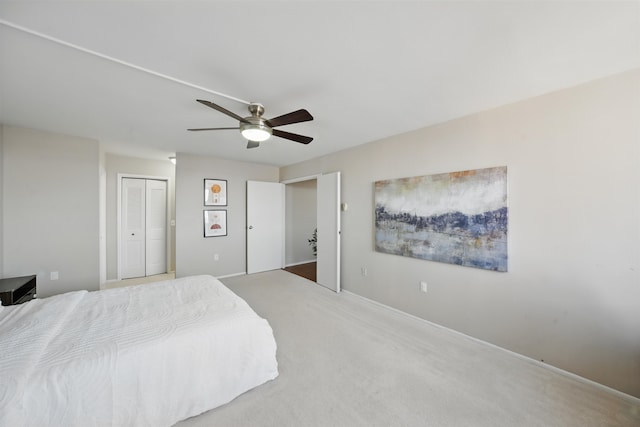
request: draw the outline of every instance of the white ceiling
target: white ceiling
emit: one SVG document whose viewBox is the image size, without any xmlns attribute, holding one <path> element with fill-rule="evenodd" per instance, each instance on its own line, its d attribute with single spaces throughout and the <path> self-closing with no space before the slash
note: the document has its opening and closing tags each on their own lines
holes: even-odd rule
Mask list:
<svg viewBox="0 0 640 427">
<path fill-rule="evenodd" d="M 20 1 L 0 1 L 0 123 L 98 139 L 113 153 L 162 159 L 181 152 L 276 165 L 290 164 L 620 72 L 640 67 L 640 2 L 524 1 L 183 1 Z M 213 101 L 240 115 L 248 115 L 245 104 L 214 94 L 218 92 L 243 100 L 263 103 L 267 119 L 305 107 L 316 120 L 279 128 L 316 138 L 307 146 L 275 137 L 250 151 L 238 131 L 186 132 L 187 127 L 236 127 L 237 121 L 194 101 L 199 98 Z"/>
</svg>

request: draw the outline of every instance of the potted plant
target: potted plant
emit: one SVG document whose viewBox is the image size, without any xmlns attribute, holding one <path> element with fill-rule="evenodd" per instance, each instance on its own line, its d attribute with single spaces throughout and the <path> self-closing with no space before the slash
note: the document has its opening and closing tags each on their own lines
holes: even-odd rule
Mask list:
<svg viewBox="0 0 640 427">
<path fill-rule="evenodd" d="M 309 245 L 311 245 L 314 257 L 315 256 L 317 256 L 317 228 L 315 228 L 311 238 L 312 239 L 308 239 Z"/>
</svg>

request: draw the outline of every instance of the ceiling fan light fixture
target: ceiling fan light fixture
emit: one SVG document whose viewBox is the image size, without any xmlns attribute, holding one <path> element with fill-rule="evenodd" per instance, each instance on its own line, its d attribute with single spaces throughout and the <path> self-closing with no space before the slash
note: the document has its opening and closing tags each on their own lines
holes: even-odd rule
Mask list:
<svg viewBox="0 0 640 427">
<path fill-rule="evenodd" d="M 272 129 L 262 123 L 240 123 L 240 132 L 244 138 L 250 141 L 262 142 L 270 138 L 272 134 Z"/>
</svg>

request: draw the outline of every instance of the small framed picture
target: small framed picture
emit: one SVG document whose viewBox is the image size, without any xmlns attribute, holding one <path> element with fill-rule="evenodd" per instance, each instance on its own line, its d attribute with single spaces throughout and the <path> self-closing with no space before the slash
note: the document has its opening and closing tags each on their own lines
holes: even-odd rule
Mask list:
<svg viewBox="0 0 640 427">
<path fill-rule="evenodd" d="M 227 236 L 227 210 L 204 210 L 204 216 L 203 220 L 204 226 L 204 237 L 208 237 Z"/>
<path fill-rule="evenodd" d="M 204 179 L 204 206 L 227 206 L 227 180 L 211 179 Z"/>
</svg>

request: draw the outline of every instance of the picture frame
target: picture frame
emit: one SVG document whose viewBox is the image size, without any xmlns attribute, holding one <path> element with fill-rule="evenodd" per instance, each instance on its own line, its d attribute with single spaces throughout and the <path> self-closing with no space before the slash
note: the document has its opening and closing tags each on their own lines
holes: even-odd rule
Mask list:
<svg viewBox="0 0 640 427">
<path fill-rule="evenodd" d="M 376 252 L 402 256 L 500 272 L 508 272 L 508 235 L 509 223 L 507 166 L 493 167 L 403 178 L 374 181 L 375 224 L 374 228 Z"/>
<path fill-rule="evenodd" d="M 204 206 L 227 206 L 227 180 L 217 179 L 204 179 Z"/>
<path fill-rule="evenodd" d="M 227 236 L 227 211 L 225 210 L 209 209 L 211 210 L 204 210 L 203 215 L 204 237 L 212 237 Z"/>
</svg>

